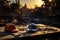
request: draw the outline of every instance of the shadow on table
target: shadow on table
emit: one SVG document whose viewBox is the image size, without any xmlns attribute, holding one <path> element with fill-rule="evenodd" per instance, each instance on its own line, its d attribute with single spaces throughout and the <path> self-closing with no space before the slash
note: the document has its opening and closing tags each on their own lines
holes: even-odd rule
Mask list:
<svg viewBox="0 0 60 40">
<path fill-rule="evenodd" d="M 31 35 L 36 32 L 31 32 L 33 31 L 29 32 L 28 32 L 16 35 L 14 34 L 9 34 L 15 37 L 13 38 L 23 37 L 24 36 Z"/>
<path fill-rule="evenodd" d="M 6 36 L 11 34 L 12 33 L 2 32 L 0 33 L 0 37 Z"/>
<path fill-rule="evenodd" d="M 35 32 L 28 32 L 21 34 L 16 33 L 19 35 L 17 35 L 13 33 L 7 32 L 1 32 L 0 35 L 0 37 L 2 37 L 6 36 L 11 35 L 15 37 L 17 37 L 27 35 L 27 33 L 31 35 L 32 34 Z"/>
<path fill-rule="evenodd" d="M 41 35 L 31 36 L 21 37 L 10 39 L 8 40 L 60 40 L 59 37 L 60 39 L 60 32 L 57 32 L 57 33 L 45 34 Z"/>
</svg>

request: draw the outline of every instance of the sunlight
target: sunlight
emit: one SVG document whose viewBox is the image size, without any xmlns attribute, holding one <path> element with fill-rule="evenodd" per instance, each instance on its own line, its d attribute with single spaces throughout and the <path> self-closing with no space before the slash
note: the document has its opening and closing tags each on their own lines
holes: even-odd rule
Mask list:
<svg viewBox="0 0 60 40">
<path fill-rule="evenodd" d="M 51 2 L 53 0 L 48 0 Z"/>
<path fill-rule="evenodd" d="M 36 3 L 37 6 L 40 7 L 41 7 L 44 2 L 41 0 L 37 0 Z"/>
<path fill-rule="evenodd" d="M 39 0 L 21 0 L 20 4 L 21 2 L 21 5 L 27 4 L 27 6 L 30 10 L 31 8 L 34 9 L 37 5 L 37 7 L 41 7 L 44 2 L 45 1 Z"/>
<path fill-rule="evenodd" d="M 33 8 L 34 10 L 35 6 L 40 7 L 41 7 L 44 2 L 45 1 L 39 0 L 34 0 L 33 5 L 31 3 L 30 8 Z"/>
</svg>

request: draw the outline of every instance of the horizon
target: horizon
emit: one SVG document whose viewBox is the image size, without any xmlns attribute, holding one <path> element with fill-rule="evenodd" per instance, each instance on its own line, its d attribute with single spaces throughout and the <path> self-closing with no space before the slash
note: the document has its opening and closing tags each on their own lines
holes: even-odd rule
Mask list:
<svg viewBox="0 0 60 40">
<path fill-rule="evenodd" d="M 41 0 L 36 0 L 38 1 L 34 0 L 33 1 L 31 0 L 21 0 L 20 2 L 23 7 L 26 3 L 27 4 L 27 8 L 32 9 L 30 8 L 34 9 L 37 5 L 37 7 L 41 7 L 44 2 Z"/>
<path fill-rule="evenodd" d="M 44 2 L 45 1 L 39 0 L 20 0 L 20 5 L 23 6 L 26 4 L 27 6 L 27 8 L 32 9 L 34 9 L 37 5 L 37 7 L 41 7 Z M 13 2 L 15 0 L 7 0 Z"/>
</svg>

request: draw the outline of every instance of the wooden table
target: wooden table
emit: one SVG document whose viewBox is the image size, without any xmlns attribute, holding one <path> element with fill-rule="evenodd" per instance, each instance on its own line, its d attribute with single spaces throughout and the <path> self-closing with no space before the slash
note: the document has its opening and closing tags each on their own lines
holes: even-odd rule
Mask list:
<svg viewBox="0 0 60 40">
<path fill-rule="evenodd" d="M 8 33 L 4 32 L 4 29 L 3 32 L 0 32 L 0 40 L 11 39 L 16 38 L 20 38 L 33 36 L 35 36 L 39 35 L 37 36 L 42 35 L 49 34 L 56 33 L 60 32 L 60 28 L 58 28 L 46 25 L 42 24 L 37 24 L 37 25 L 40 29 L 34 33 L 27 33 L 26 30 L 28 26 L 29 25 L 25 26 L 21 26 L 17 25 L 16 26 L 19 30 L 20 28 L 19 32 L 15 33 Z M 3 31 L 1 30 L 5 28 L 4 27 L 0 30 L 1 31 Z"/>
</svg>

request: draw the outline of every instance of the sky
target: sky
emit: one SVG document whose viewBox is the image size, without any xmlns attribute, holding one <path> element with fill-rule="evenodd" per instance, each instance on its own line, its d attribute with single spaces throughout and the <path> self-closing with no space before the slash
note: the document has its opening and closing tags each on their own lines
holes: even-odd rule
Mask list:
<svg viewBox="0 0 60 40">
<path fill-rule="evenodd" d="M 23 7 L 26 3 L 27 5 L 27 7 L 30 8 L 35 8 L 35 6 L 41 7 L 41 6 L 44 2 L 41 0 L 20 0 L 20 3 Z M 11 1 L 12 0 L 10 0 L 10 1 Z"/>
<path fill-rule="evenodd" d="M 21 1 L 21 5 L 27 4 L 27 7 L 30 8 L 35 8 L 35 6 L 42 7 L 40 6 L 44 3 L 43 2 L 42 0 L 21 0 L 20 3 Z"/>
</svg>

